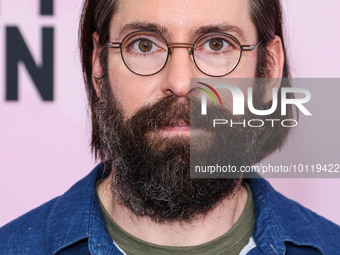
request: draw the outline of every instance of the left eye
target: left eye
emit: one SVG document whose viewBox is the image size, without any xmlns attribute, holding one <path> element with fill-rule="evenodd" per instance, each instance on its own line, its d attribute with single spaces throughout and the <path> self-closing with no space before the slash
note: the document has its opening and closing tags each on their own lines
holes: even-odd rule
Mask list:
<svg viewBox="0 0 340 255">
<path fill-rule="evenodd" d="M 230 45 L 227 41 L 222 39 L 223 38 L 215 38 L 211 39 L 204 44 L 203 47 L 209 50 L 216 51 L 221 51 L 230 46 Z"/>
<path fill-rule="evenodd" d="M 144 52 L 149 52 L 153 49 L 154 45 L 151 41 L 147 40 L 140 40 L 135 43 L 138 43 L 138 48 L 140 51 L 146 53 Z"/>
</svg>

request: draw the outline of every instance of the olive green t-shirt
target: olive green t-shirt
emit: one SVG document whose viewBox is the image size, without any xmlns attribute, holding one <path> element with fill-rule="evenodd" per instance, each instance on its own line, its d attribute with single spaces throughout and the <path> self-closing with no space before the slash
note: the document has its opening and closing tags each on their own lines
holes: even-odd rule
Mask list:
<svg viewBox="0 0 340 255">
<path fill-rule="evenodd" d="M 225 234 L 207 243 L 194 246 L 168 246 L 158 245 L 147 242 L 135 237 L 124 230 L 113 220 L 105 209 L 100 201 L 100 206 L 104 216 L 108 232 L 116 244 L 128 255 L 138 255 L 145 254 L 152 255 L 175 254 L 189 254 L 202 255 L 213 254 L 217 255 L 224 254 L 239 254 L 243 247 L 246 246 L 253 232 L 255 222 L 254 205 L 251 190 L 248 184 L 245 184 L 248 194 L 246 206 L 240 218 L 232 228 Z"/>
</svg>

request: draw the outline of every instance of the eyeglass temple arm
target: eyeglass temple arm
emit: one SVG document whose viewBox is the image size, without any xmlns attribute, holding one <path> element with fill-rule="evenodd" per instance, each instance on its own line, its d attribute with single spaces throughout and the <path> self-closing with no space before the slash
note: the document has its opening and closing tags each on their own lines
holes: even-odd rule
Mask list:
<svg viewBox="0 0 340 255">
<path fill-rule="evenodd" d="M 257 46 L 262 42 L 260 41 L 258 42 L 254 45 L 241 45 L 241 50 L 244 51 L 251 51 L 255 50 Z"/>
<path fill-rule="evenodd" d="M 111 42 L 107 43 L 107 46 L 110 48 L 120 48 L 121 47 L 121 43 L 119 42 Z"/>
</svg>

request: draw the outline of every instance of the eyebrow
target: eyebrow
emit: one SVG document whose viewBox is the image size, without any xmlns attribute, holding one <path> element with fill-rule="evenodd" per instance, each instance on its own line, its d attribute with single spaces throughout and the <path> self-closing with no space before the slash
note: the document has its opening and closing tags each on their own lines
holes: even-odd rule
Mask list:
<svg viewBox="0 0 340 255">
<path fill-rule="evenodd" d="M 120 31 L 119 33 L 119 37 L 127 36 L 125 35 L 127 34 L 136 31 L 148 31 L 157 33 L 163 35 L 168 35 L 168 31 L 166 27 L 158 25 L 158 24 L 153 23 L 137 22 L 133 22 L 135 23 L 130 23 L 123 26 Z"/>
<path fill-rule="evenodd" d="M 229 33 L 233 35 L 237 38 L 242 41 L 245 41 L 246 39 L 244 30 L 237 26 L 228 24 L 223 24 L 219 25 L 214 25 L 202 26 L 197 29 L 194 33 L 196 36 L 200 36 L 204 34 L 211 33 Z"/>
<path fill-rule="evenodd" d="M 204 34 L 211 33 L 217 33 L 215 32 L 224 33 L 229 33 L 233 35 L 242 41 L 246 40 L 245 34 L 244 30 L 237 26 L 229 24 L 223 23 L 225 24 L 200 26 L 193 33 L 193 35 L 198 37 Z M 167 28 L 158 24 L 154 23 L 142 22 L 134 22 L 125 25 L 121 28 L 118 35 L 121 38 L 125 36 L 129 33 L 136 31 L 148 31 L 157 33 L 166 36 L 170 34 Z"/>
</svg>

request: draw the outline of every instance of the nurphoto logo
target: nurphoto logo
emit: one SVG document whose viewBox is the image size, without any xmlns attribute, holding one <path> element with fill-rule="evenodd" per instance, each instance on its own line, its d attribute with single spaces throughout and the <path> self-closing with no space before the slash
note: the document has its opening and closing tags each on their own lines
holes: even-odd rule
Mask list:
<svg viewBox="0 0 340 255">
<path fill-rule="evenodd" d="M 311 112 L 304 105 L 311 100 L 311 95 L 310 91 L 304 88 L 290 87 L 281 87 L 280 94 L 277 87 L 272 87 L 272 101 L 270 109 L 257 109 L 254 105 L 253 87 L 246 88 L 247 92 L 246 97 L 240 86 L 225 83 L 225 84 L 220 83 L 212 85 L 202 82 L 198 82 L 196 83 L 207 88 L 195 87 L 195 89 L 199 89 L 205 92 L 205 93 L 201 95 L 201 115 L 208 115 L 207 94 L 211 97 L 216 107 L 223 107 L 223 100 L 220 95 L 222 92 L 231 93 L 232 98 L 227 100 L 232 100 L 232 116 L 240 116 L 245 115 L 245 110 L 248 110 L 251 114 L 259 116 L 268 116 L 274 113 L 279 107 L 281 116 L 287 116 L 287 106 L 291 105 L 307 116 L 312 116 Z M 237 125 L 242 125 L 257 128 L 262 127 L 267 123 L 274 127 L 275 123 L 278 122 L 284 127 L 295 127 L 298 125 L 298 121 L 294 119 L 266 119 L 262 117 L 258 119 L 246 119 L 234 121 L 231 119 L 213 119 L 213 127 L 220 125 L 230 125 L 230 127 Z M 299 95 L 299 98 L 291 97 L 287 96 L 290 94 Z M 218 98 L 220 105 L 218 105 L 214 95 Z M 218 94 L 217 90 L 222 91 Z"/>
</svg>

